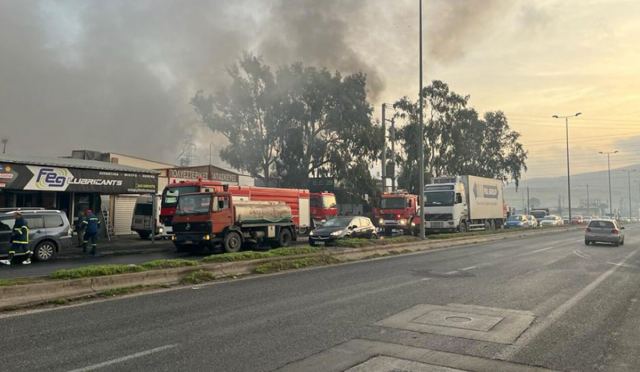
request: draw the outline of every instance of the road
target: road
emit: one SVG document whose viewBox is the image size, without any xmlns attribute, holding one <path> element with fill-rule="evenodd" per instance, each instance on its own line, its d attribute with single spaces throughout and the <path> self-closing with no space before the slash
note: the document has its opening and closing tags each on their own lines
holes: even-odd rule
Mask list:
<svg viewBox="0 0 640 372">
<path fill-rule="evenodd" d="M 625 246 L 584 246 L 580 230 L 462 247 L 171 290 L 56 309 L 0 317 L 0 346 L 10 357 L 3 358 L 2 371 L 134 370 L 139 371 L 269 371 L 277 369 L 339 371 L 365 362 L 352 370 L 491 370 L 495 371 L 524 370 L 532 366 L 557 370 L 603 371 L 640 371 L 639 335 L 640 323 L 640 227 L 628 227 Z"/>
</svg>

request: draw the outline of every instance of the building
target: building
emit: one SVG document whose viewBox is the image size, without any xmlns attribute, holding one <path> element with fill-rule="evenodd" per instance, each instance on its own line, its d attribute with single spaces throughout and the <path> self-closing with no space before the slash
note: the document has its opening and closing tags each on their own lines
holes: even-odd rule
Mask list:
<svg viewBox="0 0 640 372">
<path fill-rule="evenodd" d="M 115 234 L 130 230 L 132 207 L 127 218 L 121 216 L 125 210 L 118 201 L 118 197 L 128 201 L 134 195 L 157 193 L 158 183 L 158 171 L 107 161 L 79 159 L 74 157 L 68 158 L 0 155 L 0 207 L 41 207 L 58 209 L 65 211 L 72 222 L 84 209 L 92 209 L 96 211 L 104 211 L 111 222 Z"/>
</svg>

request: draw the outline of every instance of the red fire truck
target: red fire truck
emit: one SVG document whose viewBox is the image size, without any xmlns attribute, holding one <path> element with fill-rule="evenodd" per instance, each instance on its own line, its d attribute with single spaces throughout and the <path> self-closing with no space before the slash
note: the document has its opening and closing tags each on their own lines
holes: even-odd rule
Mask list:
<svg viewBox="0 0 640 372">
<path fill-rule="evenodd" d="M 308 231 L 310 227 L 310 195 L 308 190 L 302 189 L 268 188 L 264 187 L 225 185 L 217 181 L 199 180 L 192 181 L 183 181 L 167 185 L 163 192 L 161 204 L 160 221 L 167 227 L 171 226 L 172 219 L 175 214 L 179 195 L 189 193 L 212 192 L 221 192 L 225 191 L 231 194 L 234 201 L 280 201 L 285 203 L 290 207 L 293 217 L 293 221 L 300 234 Z"/>
<path fill-rule="evenodd" d="M 418 214 L 418 196 L 402 191 L 385 193 L 381 196 L 380 207 L 374 210 L 374 219 L 379 227 L 383 229 L 385 235 L 391 235 L 393 229 L 401 229 L 406 234 L 411 234 L 411 223 Z"/>
<path fill-rule="evenodd" d="M 311 214 L 313 225 L 317 226 L 324 223 L 328 219 L 337 215 L 338 213 L 335 194 L 326 191 L 322 192 L 311 193 L 310 196 Z"/>
</svg>

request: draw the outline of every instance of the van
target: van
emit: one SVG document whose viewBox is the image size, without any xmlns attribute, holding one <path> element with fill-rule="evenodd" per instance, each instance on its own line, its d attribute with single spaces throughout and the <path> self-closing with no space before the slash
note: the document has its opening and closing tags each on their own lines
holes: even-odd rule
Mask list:
<svg viewBox="0 0 640 372">
<path fill-rule="evenodd" d="M 152 197 L 149 195 L 143 195 L 137 198 L 132 219 L 131 230 L 136 232 L 140 237 L 142 239 L 148 239 L 151 235 L 153 227 L 153 210 L 154 206 Z M 169 233 L 164 225 L 159 221 L 160 201 L 160 196 L 156 196 L 156 201 L 155 205 L 156 209 L 155 237 L 162 238 L 167 238 Z"/>
</svg>

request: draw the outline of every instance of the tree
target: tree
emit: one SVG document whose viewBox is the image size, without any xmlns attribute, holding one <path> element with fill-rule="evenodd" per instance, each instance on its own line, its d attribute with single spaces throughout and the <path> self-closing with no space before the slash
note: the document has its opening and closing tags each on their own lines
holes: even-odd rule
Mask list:
<svg viewBox="0 0 640 372">
<path fill-rule="evenodd" d="M 248 172 L 252 177 L 269 179 L 273 168 L 278 157 L 278 124 L 274 94 L 276 87 L 274 76 L 270 69 L 259 58 L 245 53 L 241 59 L 228 70 L 232 82 L 230 88 L 218 92 L 215 96 L 205 95 L 203 91 L 198 91 L 195 96 L 191 99 L 191 103 L 203 122 L 213 131 L 222 134 L 230 143 L 219 151 L 221 158 L 235 168 Z"/>
<path fill-rule="evenodd" d="M 478 113 L 468 105 L 469 96 L 462 96 L 449 90 L 448 86 L 440 81 L 435 81 L 429 86 L 424 88 L 422 93 L 429 111 L 425 118 L 424 142 L 425 146 L 426 179 L 443 175 L 453 175 L 468 174 L 500 179 L 504 181 L 514 181 L 517 186 L 521 177 L 521 172 L 526 169 L 527 153 L 518 141 L 520 135 L 509 127 L 507 120 L 502 112 L 487 112 L 481 120 Z M 410 101 L 406 96 L 394 103 L 395 116 L 407 124 L 398 131 L 398 137 L 403 146 L 403 150 L 398 156 L 401 172 L 399 183 L 403 187 L 416 192 L 419 174 L 418 160 L 419 156 L 418 128 L 418 102 Z"/>
</svg>

